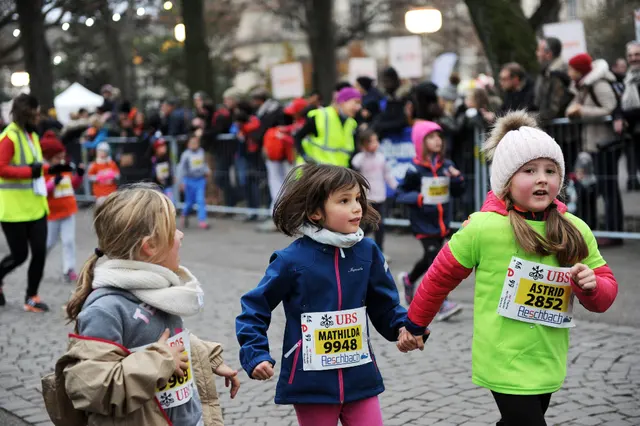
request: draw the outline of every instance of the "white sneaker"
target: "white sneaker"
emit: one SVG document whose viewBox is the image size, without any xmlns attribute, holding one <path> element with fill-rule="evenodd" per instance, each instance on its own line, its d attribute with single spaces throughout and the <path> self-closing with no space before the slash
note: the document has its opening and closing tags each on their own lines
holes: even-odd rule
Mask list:
<svg viewBox="0 0 640 426">
<path fill-rule="evenodd" d="M 444 321 L 460 313 L 463 308 L 459 304 L 445 300 L 435 318 L 436 321 Z"/>
</svg>

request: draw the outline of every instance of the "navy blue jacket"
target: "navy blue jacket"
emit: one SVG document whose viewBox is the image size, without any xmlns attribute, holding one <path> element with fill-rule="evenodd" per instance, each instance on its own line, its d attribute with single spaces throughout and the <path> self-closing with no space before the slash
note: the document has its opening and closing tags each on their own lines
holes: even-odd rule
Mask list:
<svg viewBox="0 0 640 426">
<path fill-rule="evenodd" d="M 396 202 L 409 205 L 409 216 L 412 232 L 418 236 L 437 236 L 444 237 L 448 235 L 452 216 L 451 201 L 447 203 L 434 205 L 422 204 L 421 189 L 422 177 L 444 177 L 448 168 L 455 165 L 451 160 L 434 157 L 431 162 L 419 163 L 414 161 L 407 171 L 404 179 L 397 189 Z M 461 196 L 465 188 L 464 177 L 462 175 L 450 179 L 450 197 Z"/>
<path fill-rule="evenodd" d="M 241 297 L 242 313 L 236 318 L 236 332 L 240 347 L 240 363 L 249 376 L 257 365 L 264 361 L 268 361 L 275 365 L 275 361 L 270 355 L 267 333 L 271 318 L 271 313 L 282 301 L 286 318 L 283 346 L 283 353 L 287 352 L 302 340 L 301 315 L 306 312 L 324 312 L 359 308 L 366 306 L 370 323 L 389 341 L 396 341 L 399 329 L 405 325 L 408 311 L 400 305 L 398 290 L 379 247 L 367 237 L 351 248 L 342 248 L 345 258 L 341 256 L 339 248 L 319 243 L 306 236 L 296 240 L 286 248 L 273 254 L 265 275 L 257 287 Z M 301 345 L 288 358 L 282 357 L 282 364 L 275 397 L 275 404 L 300 404 L 304 403 L 337 404 L 360 400 L 380 394 L 385 390 L 370 343 L 370 351 L 374 362 L 350 368 L 319 371 L 303 371 L 302 358 L 298 356 Z"/>
</svg>

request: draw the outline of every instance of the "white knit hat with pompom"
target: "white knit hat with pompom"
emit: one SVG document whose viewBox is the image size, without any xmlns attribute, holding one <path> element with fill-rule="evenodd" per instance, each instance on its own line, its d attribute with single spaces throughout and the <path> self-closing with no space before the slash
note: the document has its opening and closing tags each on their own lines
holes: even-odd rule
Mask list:
<svg viewBox="0 0 640 426">
<path fill-rule="evenodd" d="M 485 153 L 488 159 L 492 160 L 490 181 L 492 190 L 497 197 L 503 199 L 506 194 L 506 186 L 509 180 L 521 167 L 530 161 L 541 158 L 546 158 L 552 160 L 560 167 L 560 188 L 563 184 L 565 173 L 565 164 L 563 154 L 560 147 L 554 139 L 539 128 L 535 119 L 525 111 L 516 111 L 509 113 L 503 117 L 498 119 L 483 147 Z"/>
</svg>

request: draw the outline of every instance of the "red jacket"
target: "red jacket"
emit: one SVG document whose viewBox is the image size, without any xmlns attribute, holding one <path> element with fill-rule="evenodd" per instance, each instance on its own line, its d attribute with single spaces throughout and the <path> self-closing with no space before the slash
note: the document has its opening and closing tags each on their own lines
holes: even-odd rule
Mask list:
<svg viewBox="0 0 640 426">
<path fill-rule="evenodd" d="M 47 187 L 49 210 L 48 220 L 52 221 L 66 218 L 76 213 L 78 209 L 73 189 L 78 188 L 83 178 L 70 172 L 66 172 L 62 173 L 63 180 L 56 186 L 54 181 L 56 176 L 48 173 L 50 167 L 48 164 L 44 166 L 43 171 Z"/>
<path fill-rule="evenodd" d="M 13 142 L 6 135 L 0 142 L 0 177 L 7 179 L 30 179 L 32 176 L 32 170 L 31 166 L 14 166 L 10 164 L 14 154 L 14 147 Z"/>
<path fill-rule="evenodd" d="M 473 270 L 465 267 L 458 262 L 451 251 L 448 244 L 446 244 L 426 273 L 417 291 L 408 311 L 409 323 L 407 329 L 419 336 L 419 331 L 430 324 L 447 296 L 461 281 L 469 276 Z M 594 312 L 604 312 L 611 306 L 617 294 L 618 284 L 609 266 L 605 265 L 594 269 L 598 288 L 592 291 L 581 290 L 572 280 L 571 284 L 572 290 L 582 305 L 588 310 Z M 483 212 L 494 212 L 504 216 L 508 215 L 504 202 L 490 192 L 481 210 Z M 556 204 L 559 212 L 564 213 L 568 210 L 566 205 L 556 200 Z"/>
</svg>

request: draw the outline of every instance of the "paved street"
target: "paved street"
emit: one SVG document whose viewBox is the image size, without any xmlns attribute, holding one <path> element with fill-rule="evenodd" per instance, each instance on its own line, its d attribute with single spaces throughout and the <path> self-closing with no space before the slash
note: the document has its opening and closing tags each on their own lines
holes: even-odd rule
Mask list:
<svg viewBox="0 0 640 426">
<path fill-rule="evenodd" d="M 610 312 L 600 316 L 586 313 L 578 306 L 578 325 L 572 332 L 568 377 L 563 389 L 553 396 L 547 418 L 553 425 L 640 425 L 640 309 L 640 287 L 636 270 L 640 252 L 640 242 L 631 242 L 621 248 L 604 251 L 604 255 L 617 277 L 621 287 L 617 302 Z M 432 337 L 425 351 L 404 355 L 374 332 L 373 343 L 387 389 L 381 398 L 386 425 L 491 425 L 499 419 L 490 391 L 472 385 L 470 377 L 473 281 L 467 279 L 451 296 L 465 303 L 465 311 L 451 322 L 434 324 Z M 54 308 L 47 316 L 22 313 L 26 267 L 4 279 L 8 306 L 0 310 L 0 322 L 3 326 L 0 341 L 0 424 L 18 424 L 5 419 L 2 409 L 9 411 L 29 424 L 49 424 L 39 391 L 40 375 L 52 370 L 56 359 L 64 352 L 68 327 L 65 323 L 61 307 L 68 297 L 72 287 L 60 280 L 60 247 L 50 255 L 40 296 Z M 280 235 L 255 233 L 250 226 L 231 220 L 212 219 L 213 227 L 209 232 L 188 229 L 181 253 L 183 262 L 203 283 L 206 293 L 205 312 L 186 320 L 187 326 L 200 337 L 224 343 L 227 363 L 239 367 L 233 321 L 239 310 L 239 296 L 258 283 L 273 250 L 284 247 L 290 240 Z M 291 407 L 273 405 L 275 382 L 254 382 L 241 372 L 242 387 L 237 398 L 231 401 L 226 393 L 221 398 L 226 425 L 276 426 L 297 424 Z M 409 268 L 419 253 L 419 245 L 409 235 L 389 235 L 386 253 L 392 258 L 391 267 L 394 273 Z M 94 250 L 95 240 L 91 233 L 89 211 L 82 211 L 78 219 L 78 266 Z M 280 359 L 283 315 L 279 307 L 274 314 L 270 334 L 272 353 L 276 359 Z M 0 255 L 8 250 L 2 237 Z"/>
</svg>

